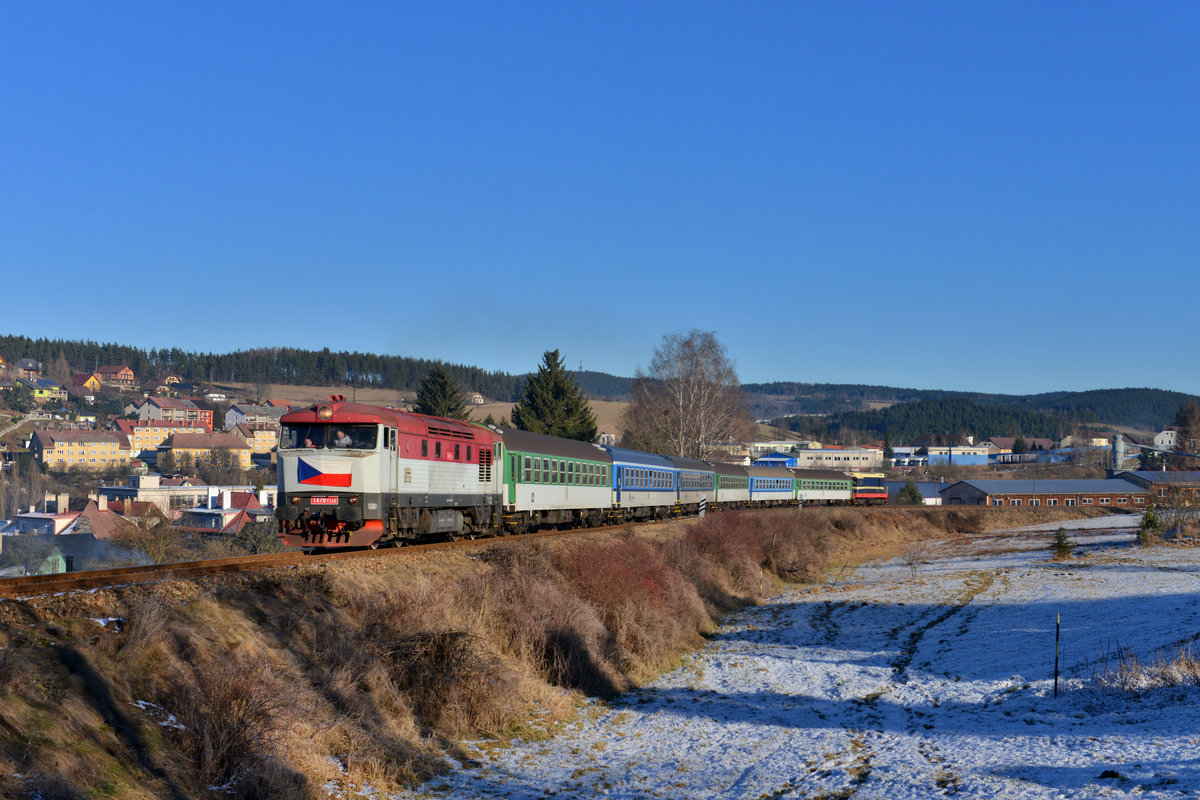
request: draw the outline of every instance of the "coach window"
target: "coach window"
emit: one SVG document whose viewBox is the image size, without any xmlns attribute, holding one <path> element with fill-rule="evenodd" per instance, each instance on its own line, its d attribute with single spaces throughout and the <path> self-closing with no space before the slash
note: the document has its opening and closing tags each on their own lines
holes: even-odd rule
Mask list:
<svg viewBox="0 0 1200 800">
<path fill-rule="evenodd" d="M 461 459 L 461 453 L 460 446 L 457 442 L 454 446 L 454 458 L 456 461 Z"/>
<path fill-rule="evenodd" d="M 466 449 L 466 459 L 469 463 L 472 459 L 472 448 L 469 444 Z"/>
<path fill-rule="evenodd" d="M 531 469 L 531 457 L 525 455 L 523 462 L 523 482 L 530 483 Z"/>
<path fill-rule="evenodd" d="M 434 450 L 435 458 L 441 459 L 442 455 L 442 447 L 440 441 L 435 441 L 434 446 Z"/>
<path fill-rule="evenodd" d="M 421 440 L 421 457 L 428 457 L 428 440 Z"/>
</svg>

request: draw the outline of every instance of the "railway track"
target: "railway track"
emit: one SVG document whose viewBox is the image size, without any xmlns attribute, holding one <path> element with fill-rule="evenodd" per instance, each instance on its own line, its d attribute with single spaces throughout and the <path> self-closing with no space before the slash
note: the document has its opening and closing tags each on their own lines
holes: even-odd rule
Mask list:
<svg viewBox="0 0 1200 800">
<path fill-rule="evenodd" d="M 462 539 L 451 541 L 429 542 L 375 550 L 365 549 L 308 554 L 299 551 L 153 565 L 127 567 L 0 579 L 0 599 L 7 599 L 161 581 L 194 578 L 203 576 L 360 559 L 384 559 L 411 556 L 446 549 L 481 547 L 501 541 L 503 536 L 478 539 Z M 584 529 L 538 531 L 520 535 L 518 540 L 525 541 L 539 538 L 586 533 Z"/>
</svg>

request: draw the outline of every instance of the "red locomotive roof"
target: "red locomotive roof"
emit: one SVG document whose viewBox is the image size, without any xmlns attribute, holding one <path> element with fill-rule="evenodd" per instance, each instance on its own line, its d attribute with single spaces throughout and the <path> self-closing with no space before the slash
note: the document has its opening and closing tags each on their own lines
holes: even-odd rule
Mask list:
<svg viewBox="0 0 1200 800">
<path fill-rule="evenodd" d="M 486 428 L 451 419 L 421 415 L 394 409 L 337 400 L 318 404 L 309 407 L 289 412 L 281 418 L 281 424 L 383 424 L 394 426 L 403 434 L 418 436 L 442 436 L 491 444 L 500 438 L 496 433 Z M 320 417 L 319 410 L 326 405 L 331 409 L 331 415 L 325 418 Z"/>
</svg>

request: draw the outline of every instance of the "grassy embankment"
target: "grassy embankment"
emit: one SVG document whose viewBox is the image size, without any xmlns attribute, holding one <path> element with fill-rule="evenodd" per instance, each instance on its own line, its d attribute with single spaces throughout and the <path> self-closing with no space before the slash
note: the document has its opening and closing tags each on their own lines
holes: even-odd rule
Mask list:
<svg viewBox="0 0 1200 800">
<path fill-rule="evenodd" d="M 900 552 L 913 541 L 1023 523 L 1030 516 L 967 510 L 806 510 L 709 515 L 709 519 L 553 540 L 497 540 L 468 555 L 430 555 L 374 566 L 322 566 L 0 603 L 0 797 L 62 797 L 323 797 L 326 782 L 383 787 L 431 775 L 462 738 L 539 736 L 573 712 L 578 697 L 617 693 L 662 671 L 699 646 L 724 612 L 758 602 L 789 584 L 817 582 L 832 565 Z"/>
</svg>

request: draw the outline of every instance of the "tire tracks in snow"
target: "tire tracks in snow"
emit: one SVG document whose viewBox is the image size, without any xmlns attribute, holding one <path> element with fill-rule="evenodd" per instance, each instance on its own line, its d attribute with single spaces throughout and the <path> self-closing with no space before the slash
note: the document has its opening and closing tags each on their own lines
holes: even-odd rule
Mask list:
<svg viewBox="0 0 1200 800">
<path fill-rule="evenodd" d="M 903 745 L 906 737 L 915 737 L 917 754 L 930 766 L 932 790 L 948 796 L 956 793 L 959 787 L 959 778 L 947 770 L 935 744 L 919 737 L 931 726 L 924 721 L 929 715 L 914 710 L 906 704 L 896 703 L 907 714 L 906 735 L 888 731 L 879 702 L 909 682 L 909 670 L 931 631 L 959 616 L 962 620 L 955 631 L 955 637 L 965 635 L 978 612 L 973 603 L 979 595 L 991 589 L 1001 571 L 975 571 L 967 574 L 961 590 L 947 601 L 895 626 L 888 632 L 885 649 L 889 650 L 898 645 L 898 653 L 890 660 L 891 678 L 867 694 L 850 699 L 848 704 L 855 709 L 859 724 L 845 727 L 850 741 L 846 749 L 825 759 L 823 765 L 811 767 L 809 774 L 830 778 L 830 771 L 821 768 L 832 761 L 839 764 L 845 776 L 844 784 L 836 789 L 806 796 L 826 800 L 850 800 L 870 780 L 874 763 L 888 751 Z M 827 644 L 836 645 L 840 630 L 835 619 L 835 610 L 863 608 L 856 600 L 839 603 L 823 601 L 813 613 L 812 623 Z M 948 651 L 950 638 L 939 640 L 938 652 L 919 665 L 927 668 L 938 655 Z"/>
</svg>

